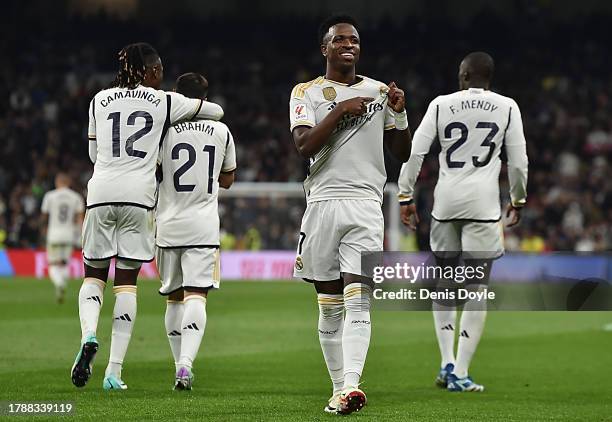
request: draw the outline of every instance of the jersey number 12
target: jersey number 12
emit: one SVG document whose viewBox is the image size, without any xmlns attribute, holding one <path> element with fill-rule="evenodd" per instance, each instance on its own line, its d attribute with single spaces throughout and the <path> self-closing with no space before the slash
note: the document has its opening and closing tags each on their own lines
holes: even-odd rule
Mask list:
<svg viewBox="0 0 612 422">
<path fill-rule="evenodd" d="M 145 118 L 145 125 L 140 129 L 127 138 L 125 148 L 127 154 L 134 157 L 143 158 L 148 154 L 144 151 L 134 149 L 134 143 L 152 130 L 153 120 L 152 115 L 145 111 L 135 111 L 128 116 L 127 125 L 134 126 L 137 118 Z M 112 157 L 120 157 L 120 126 L 121 112 L 111 112 L 106 120 L 112 120 Z"/>
</svg>

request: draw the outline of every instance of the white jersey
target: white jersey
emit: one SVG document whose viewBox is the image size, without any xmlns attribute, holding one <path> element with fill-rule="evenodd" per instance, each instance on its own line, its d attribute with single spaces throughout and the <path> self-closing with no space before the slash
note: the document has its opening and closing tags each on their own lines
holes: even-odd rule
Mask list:
<svg viewBox="0 0 612 422">
<path fill-rule="evenodd" d="M 157 227 L 156 244 L 160 247 L 196 247 L 219 246 L 218 181 L 220 173 L 234 171 L 236 167 L 236 157 L 233 137 L 224 123 L 207 120 L 180 123 L 171 127 L 168 132 L 161 151 L 162 181 L 160 185 L 159 200 L 157 207 Z"/>
<path fill-rule="evenodd" d="M 90 104 L 89 113 L 89 139 L 97 143 L 93 158 L 95 162 L 93 175 L 88 184 L 87 207 L 117 204 L 133 205 L 148 208 L 154 208 L 156 200 L 156 186 L 155 171 L 161 142 L 169 126 L 178 122 L 197 117 L 220 119 L 223 113 L 218 105 L 184 97 L 180 94 L 158 90 L 138 85 L 135 89 L 119 88 L 112 88 L 101 91 L 95 95 Z"/>
<path fill-rule="evenodd" d="M 375 98 L 368 106 L 367 113 L 361 116 L 345 116 L 338 124 L 329 140 L 317 154 L 310 159 L 308 176 L 304 183 L 308 203 L 332 199 L 371 199 L 382 202 L 384 185 L 387 177 L 384 162 L 383 133 L 387 130 L 395 128 L 395 120 L 387 105 L 387 86 L 383 83 L 360 75 L 361 81 L 350 86 L 320 77 L 312 81 L 296 85 L 291 93 L 290 106 L 290 131 L 299 126 L 315 126 L 331 112 L 338 102 L 359 96 Z"/>
<path fill-rule="evenodd" d="M 58 244 L 73 245 L 77 228 L 75 218 L 78 214 L 84 212 L 84 205 L 82 197 L 76 192 L 68 188 L 61 188 L 49 191 L 44 195 L 41 208 L 42 212 L 48 214 L 47 243 L 51 245 Z"/>
<path fill-rule="evenodd" d="M 487 90 L 473 88 L 448 95 L 440 96 L 431 102 L 425 115 L 413 138 L 410 160 L 403 165 L 399 179 L 400 201 L 412 199 L 414 188 L 424 157 L 435 139 L 439 140 L 441 147 L 439 158 L 439 178 L 435 188 L 432 217 L 439 221 L 457 220 L 498 221 L 501 217 L 500 205 L 499 176 L 501 165 L 500 153 L 503 144 L 507 154 L 511 201 L 516 206 L 523 206 L 526 200 L 527 166 L 526 144 L 520 110 L 516 102 L 512 99 Z"/>
</svg>

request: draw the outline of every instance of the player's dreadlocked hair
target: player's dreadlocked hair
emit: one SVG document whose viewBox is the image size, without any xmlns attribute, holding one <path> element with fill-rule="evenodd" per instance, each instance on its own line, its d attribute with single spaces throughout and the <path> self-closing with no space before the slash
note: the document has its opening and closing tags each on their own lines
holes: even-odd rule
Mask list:
<svg viewBox="0 0 612 422">
<path fill-rule="evenodd" d="M 146 67 L 152 60 L 159 57 L 158 53 L 150 44 L 141 42 L 127 45 L 119 52 L 119 69 L 116 77 L 110 87 L 120 87 L 134 89 L 138 84 L 142 83 L 145 77 Z"/>
</svg>

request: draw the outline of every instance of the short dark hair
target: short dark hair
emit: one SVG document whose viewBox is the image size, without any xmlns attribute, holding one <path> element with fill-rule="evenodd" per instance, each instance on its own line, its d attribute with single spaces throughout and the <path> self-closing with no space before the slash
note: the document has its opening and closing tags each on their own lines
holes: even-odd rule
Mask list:
<svg viewBox="0 0 612 422">
<path fill-rule="evenodd" d="M 119 61 L 119 69 L 115 80 L 112 82 L 111 87 L 119 87 L 132 89 L 144 81 L 146 71 L 146 67 L 159 58 L 157 51 L 149 43 L 140 42 L 127 45 L 118 53 Z"/>
<path fill-rule="evenodd" d="M 205 99 L 208 93 L 208 82 L 204 76 L 198 73 L 192 72 L 190 73 L 185 73 L 178 78 L 176 84 L 176 92 L 190 98 Z"/>
<path fill-rule="evenodd" d="M 493 58 L 487 53 L 482 51 L 476 51 L 468 54 L 464 59 L 468 65 L 468 66 L 473 77 L 479 78 L 483 79 L 487 81 L 491 81 L 494 73 L 495 67 Z"/>
<path fill-rule="evenodd" d="M 337 14 L 329 17 L 322 22 L 319 27 L 319 43 L 323 45 L 324 39 L 330 28 L 335 25 L 343 23 L 352 25 L 355 29 L 359 30 L 358 25 L 356 21 L 352 16 L 344 14 Z"/>
</svg>

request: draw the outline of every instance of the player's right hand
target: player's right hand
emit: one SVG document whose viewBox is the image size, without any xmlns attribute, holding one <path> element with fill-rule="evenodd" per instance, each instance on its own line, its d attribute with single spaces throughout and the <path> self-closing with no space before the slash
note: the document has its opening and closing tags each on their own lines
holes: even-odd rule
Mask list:
<svg viewBox="0 0 612 422">
<path fill-rule="evenodd" d="M 508 204 L 506 211 L 506 216 L 509 220 L 510 221 L 506 224 L 508 228 L 512 227 L 516 225 L 520 222 L 521 218 L 521 208 L 516 208 L 511 205 L 513 204 Z"/>
<path fill-rule="evenodd" d="M 371 97 L 356 97 L 347 100 L 341 101 L 337 106 L 342 110 L 343 114 L 347 115 L 361 115 L 367 113 L 367 105 L 375 99 Z"/>
<path fill-rule="evenodd" d="M 408 205 L 400 205 L 400 214 L 402 223 L 410 229 L 415 230 L 417 225 L 420 221 L 417 212 L 415 203 Z"/>
</svg>

